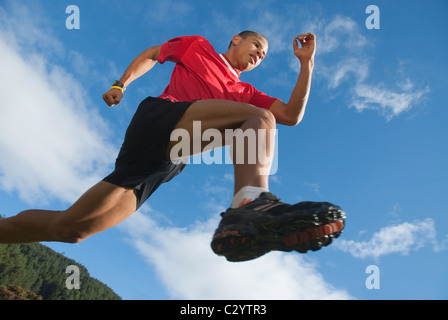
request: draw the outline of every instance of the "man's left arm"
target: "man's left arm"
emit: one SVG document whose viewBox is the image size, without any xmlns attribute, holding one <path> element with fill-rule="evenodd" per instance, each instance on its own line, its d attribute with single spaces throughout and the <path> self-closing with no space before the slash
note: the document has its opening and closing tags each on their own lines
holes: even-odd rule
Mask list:
<svg viewBox="0 0 448 320">
<path fill-rule="evenodd" d="M 293 45 L 294 53 L 300 61 L 301 65 L 299 76 L 288 103 L 285 103 L 280 100 L 276 100 L 269 109 L 275 117 L 278 123 L 293 126 L 297 125 L 303 118 L 305 111 L 310 91 L 312 75 L 314 66 L 314 60 L 316 45 L 315 35 L 311 33 L 298 35 L 293 41 Z M 298 41 L 302 45 L 299 49 Z"/>
</svg>

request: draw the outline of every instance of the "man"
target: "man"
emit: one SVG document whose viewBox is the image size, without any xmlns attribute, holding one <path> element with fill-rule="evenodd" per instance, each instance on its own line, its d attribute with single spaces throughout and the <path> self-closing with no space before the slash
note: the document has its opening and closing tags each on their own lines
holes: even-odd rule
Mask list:
<svg viewBox="0 0 448 320">
<path fill-rule="evenodd" d="M 110 90 L 102 96 L 109 106 L 118 105 L 122 99 L 125 88 L 133 81 L 147 72 L 158 62 L 164 64 L 167 60 L 176 63 L 170 82 L 162 94 L 158 98 L 149 97 L 140 104 L 129 126 L 113 172 L 89 190 L 66 211 L 28 210 L 20 213 L 16 216 L 0 221 L 0 243 L 17 243 L 43 241 L 57 241 L 77 243 L 92 235 L 114 226 L 135 212 L 160 185 L 170 180 L 182 171 L 186 164 L 171 160 L 172 152 L 178 141 L 170 141 L 171 133 L 181 129 L 194 139 L 193 122 L 200 121 L 202 133 L 209 129 L 219 130 L 224 135 L 225 129 L 239 129 L 243 132 L 268 132 L 275 129 L 277 123 L 292 126 L 297 125 L 303 118 L 309 94 L 315 54 L 315 36 L 310 33 L 298 35 L 293 41 L 294 53 L 301 63 L 301 71 L 288 103 L 264 94 L 250 85 L 239 80 L 239 73 L 255 69 L 264 59 L 268 50 L 268 40 L 262 35 L 252 31 L 245 31 L 233 37 L 226 54 L 218 54 L 205 38 L 198 36 L 187 36 L 175 38 L 161 45 L 150 47 L 138 56 L 129 66 L 119 81 L 115 81 Z M 229 209 L 225 212 L 213 238 L 211 246 L 216 254 L 225 256 L 229 261 L 243 261 L 256 258 L 272 250 L 307 252 L 329 244 L 333 238 L 339 235 L 344 226 L 345 215 L 339 207 L 328 203 L 303 202 L 295 205 L 286 204 L 269 192 L 268 179 L 273 156 L 272 152 L 260 152 L 265 155 L 254 163 L 234 161 L 234 196 Z M 269 133 L 256 136 L 259 151 L 271 150 L 274 142 Z M 234 159 L 237 155 L 235 150 L 232 155 Z"/>
</svg>

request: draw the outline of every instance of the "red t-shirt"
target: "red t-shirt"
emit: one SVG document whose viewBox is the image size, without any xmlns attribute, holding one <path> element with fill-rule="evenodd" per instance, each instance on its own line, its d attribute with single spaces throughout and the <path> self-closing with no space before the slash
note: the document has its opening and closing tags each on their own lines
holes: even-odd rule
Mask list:
<svg viewBox="0 0 448 320">
<path fill-rule="evenodd" d="M 176 62 L 176 65 L 173 71 L 169 85 L 166 88 L 160 98 L 171 99 L 178 101 L 190 101 L 204 99 L 222 99 L 248 103 L 261 108 L 269 109 L 276 98 L 271 97 L 259 91 L 248 83 L 241 82 L 239 79 L 240 72 L 231 65 L 224 55 L 216 53 L 212 45 L 204 38 L 200 36 L 182 36 L 170 40 L 162 45 L 158 61 L 163 64 L 166 61 Z"/>
</svg>

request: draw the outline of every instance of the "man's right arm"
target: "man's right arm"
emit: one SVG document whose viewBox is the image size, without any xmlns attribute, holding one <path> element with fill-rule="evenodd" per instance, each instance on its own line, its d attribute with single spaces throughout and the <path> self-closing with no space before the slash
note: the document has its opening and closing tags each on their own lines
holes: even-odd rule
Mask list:
<svg viewBox="0 0 448 320">
<path fill-rule="evenodd" d="M 149 48 L 136 57 L 128 67 L 123 75 L 119 81 L 126 87 L 133 81 L 141 76 L 153 68 L 156 63 L 159 56 L 160 55 L 161 45 L 157 45 Z M 116 88 L 112 88 L 103 95 L 103 99 L 109 106 L 118 105 L 120 101 L 123 96 L 122 90 Z"/>
</svg>

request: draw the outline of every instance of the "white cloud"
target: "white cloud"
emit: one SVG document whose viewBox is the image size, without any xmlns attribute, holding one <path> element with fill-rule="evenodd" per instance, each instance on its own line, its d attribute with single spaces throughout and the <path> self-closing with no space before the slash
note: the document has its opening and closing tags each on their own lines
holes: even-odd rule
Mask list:
<svg viewBox="0 0 448 320">
<path fill-rule="evenodd" d="M 367 43 L 366 37 L 361 34 L 357 23 L 348 17 L 340 16 L 336 16 L 329 23 L 318 22 L 319 26 L 315 25 L 315 28 L 323 30 L 319 39 L 319 52 L 324 53 L 332 52 L 338 49 L 342 48 L 351 50 L 364 47 Z"/>
<path fill-rule="evenodd" d="M 408 87 L 403 87 L 401 92 L 396 91 L 386 88 L 383 84 L 377 85 L 369 85 L 361 83 L 358 83 L 354 89 L 355 95 L 353 99 L 352 104 L 358 111 L 362 111 L 368 109 L 376 110 L 388 120 L 391 120 L 393 117 L 410 110 L 412 106 L 421 101 L 422 97 L 430 91 L 427 87 L 419 90 L 412 90 L 413 84 Z"/>
<path fill-rule="evenodd" d="M 435 224 L 433 219 L 428 218 L 422 221 L 416 221 L 412 223 L 407 222 L 382 228 L 372 236 L 371 240 L 358 242 L 353 240 L 347 240 L 341 239 L 333 244 L 333 247 L 349 253 L 358 258 L 365 258 L 369 257 L 377 259 L 384 255 L 398 253 L 406 255 L 427 245 L 431 245 L 436 252 L 445 249 L 446 242 L 439 242 L 436 238 Z"/>
<path fill-rule="evenodd" d="M 268 254 L 255 260 L 241 263 L 231 263 L 213 253 L 210 247 L 211 238 L 218 223 L 218 215 L 214 218 L 204 222 L 198 222 L 185 228 L 165 227 L 160 225 L 147 215 L 138 213 L 121 224 L 120 228 L 128 234 L 128 240 L 138 251 L 149 265 L 153 266 L 171 298 L 176 299 L 322 299 L 351 299 L 352 297 L 344 290 L 337 289 L 325 281 L 323 277 L 317 270 L 317 266 L 309 259 L 299 254 L 274 252 Z"/>
<path fill-rule="evenodd" d="M 349 80 L 351 77 L 355 79 L 356 83 L 363 83 L 368 76 L 369 72 L 369 67 L 367 63 L 357 58 L 352 57 L 328 66 L 324 64 L 321 67 L 319 71 L 321 75 L 325 77 L 328 82 L 329 89 L 336 89 L 345 81 Z"/>
<path fill-rule="evenodd" d="M 337 16 L 329 21 L 320 21 L 309 24 L 317 33 L 317 53 L 316 74 L 326 81 L 329 89 L 339 92 L 342 84 L 348 85 L 348 91 L 352 100 L 348 106 L 353 107 L 360 112 L 366 110 L 376 110 L 389 121 L 394 117 L 408 111 L 414 106 L 422 101 L 424 95 L 430 91 L 426 86 L 415 90 L 415 84 L 408 78 L 400 82 L 392 83 L 386 79 L 379 83 L 369 83 L 369 77 L 371 69 L 370 57 L 366 49 L 373 45 L 367 41 L 366 37 L 361 34 L 358 24 L 349 17 Z"/>
<path fill-rule="evenodd" d="M 13 9 L 7 14 L 0 6 L 0 15 L 5 19 L 0 26 L 0 51 L 2 55 L 0 66 L 3 78 L 7 79 L 0 88 L 0 188 L 8 192 L 17 191 L 21 198 L 29 202 L 44 201 L 54 197 L 61 200 L 71 202 L 83 191 L 101 178 L 108 166 L 112 164 L 116 154 L 115 148 L 106 140 L 108 129 L 106 124 L 88 103 L 80 83 L 63 68 L 48 61 L 49 52 L 59 47 L 57 41 L 39 31 L 40 27 L 32 24 L 33 18 L 30 14 L 25 21 L 34 35 L 33 43 L 38 43 L 41 38 L 40 48 L 26 43 L 23 30 L 15 28 L 15 19 L 19 17 L 26 18 L 26 13 Z M 14 24 L 14 28 L 7 27 Z"/>
<path fill-rule="evenodd" d="M 16 1 L 5 1 L 5 5 L 0 7 L 0 29 L 3 33 L 3 37 L 6 43 L 11 44 L 18 44 L 17 49 L 22 49 L 19 53 L 33 53 L 38 50 L 44 50 L 50 53 L 57 55 L 63 54 L 64 50 L 62 43 L 52 36 L 52 33 L 46 22 L 45 17 L 40 8 L 38 2 L 29 1 L 26 5 L 20 4 Z"/>
</svg>

